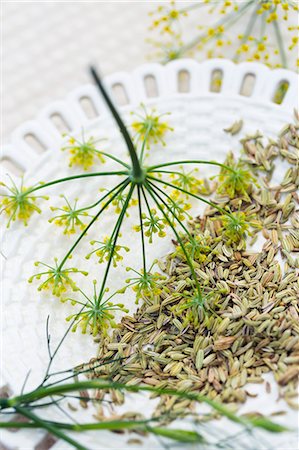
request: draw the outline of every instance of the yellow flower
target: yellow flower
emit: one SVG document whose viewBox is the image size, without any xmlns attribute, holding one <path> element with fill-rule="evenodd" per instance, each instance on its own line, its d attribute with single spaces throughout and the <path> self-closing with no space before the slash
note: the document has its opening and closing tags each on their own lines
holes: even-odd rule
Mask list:
<svg viewBox="0 0 299 450">
<path fill-rule="evenodd" d="M 119 252 L 122 250 L 129 253 L 129 247 L 115 244 L 114 240 L 114 236 L 105 236 L 102 241 L 98 241 L 94 240 L 90 242 L 91 245 L 100 244 L 100 246 L 91 252 L 86 256 L 86 259 L 89 259 L 94 252 L 99 258 L 98 262 L 101 263 L 111 260 L 114 268 L 119 261 L 123 260 L 123 256 Z M 119 238 L 122 235 L 118 234 Z"/>
<path fill-rule="evenodd" d="M 144 271 L 142 268 L 139 272 L 132 268 L 127 266 L 126 271 L 129 272 L 133 272 L 136 274 L 135 277 L 129 278 L 125 280 L 128 285 L 124 290 L 128 287 L 132 287 L 132 288 L 136 295 L 135 303 L 138 304 L 140 299 L 153 299 L 161 294 L 162 290 L 167 288 L 163 285 L 163 281 L 167 278 L 157 272 L 152 272 L 152 267 L 158 262 L 155 260 L 148 271 Z"/>
<path fill-rule="evenodd" d="M 194 194 L 198 194 L 201 190 L 204 184 L 202 180 L 194 176 L 198 171 L 198 169 L 195 169 L 187 173 L 185 171 L 182 167 L 180 172 L 178 172 L 171 175 L 172 180 L 173 179 L 172 183 L 176 186 L 183 190 L 187 195 L 190 193 Z"/>
<path fill-rule="evenodd" d="M 266 50 L 266 48 L 265 44 L 261 43 L 259 43 L 257 47 L 258 50 L 262 52 Z"/>
<path fill-rule="evenodd" d="M 48 196 L 35 196 L 30 193 L 34 191 L 34 187 L 30 187 L 26 188 L 23 184 L 23 179 L 19 188 L 16 184 L 11 177 L 11 187 L 0 181 L 0 186 L 4 187 L 8 190 L 8 194 L 0 194 L 1 199 L 0 202 L 0 215 L 3 211 L 8 217 L 7 229 L 9 227 L 12 221 L 19 220 L 23 222 L 26 227 L 29 219 L 34 212 L 41 213 L 41 209 L 36 205 L 36 201 L 41 198 L 47 200 L 48 200 Z"/>
<path fill-rule="evenodd" d="M 89 169 L 94 163 L 95 158 L 99 159 L 102 164 L 105 160 L 101 152 L 94 147 L 99 140 L 95 140 L 92 136 L 87 141 L 82 135 L 82 142 L 77 139 L 71 136 L 68 141 L 68 145 L 64 146 L 61 150 L 64 151 L 66 150 L 71 154 L 69 166 L 71 167 L 74 165 L 78 166 L 82 166 L 84 170 Z"/>
<path fill-rule="evenodd" d="M 42 277 L 47 276 L 46 280 L 37 287 L 39 291 L 43 290 L 52 289 L 52 294 L 59 297 L 64 293 L 70 288 L 74 291 L 78 290 L 75 282 L 71 279 L 70 274 L 76 273 L 80 273 L 87 277 L 88 273 L 84 271 L 81 271 L 76 268 L 72 268 L 64 269 L 59 266 L 57 258 L 54 258 L 55 266 L 53 267 L 49 265 L 39 261 L 35 263 L 35 266 L 41 266 L 45 267 L 45 271 L 36 274 L 29 278 L 28 282 L 32 283 L 34 279 L 40 280 Z"/>
<path fill-rule="evenodd" d="M 96 290 L 96 280 L 93 281 L 94 287 L 94 291 L 92 296 L 88 296 L 82 291 L 79 292 L 84 296 L 83 301 L 72 298 L 67 298 L 63 299 L 63 302 L 69 301 L 73 305 L 79 305 L 81 310 L 79 313 L 72 314 L 65 319 L 68 321 L 73 321 L 75 322 L 72 329 L 74 333 L 77 329 L 80 325 L 83 335 L 89 330 L 94 337 L 100 333 L 105 336 L 110 327 L 114 328 L 117 326 L 114 320 L 114 311 L 122 311 L 128 313 L 128 309 L 126 309 L 122 303 L 118 303 L 114 304 L 113 302 L 109 301 L 112 296 L 106 300 L 102 297 L 98 297 Z M 103 292 L 106 293 L 107 289 Z"/>
<path fill-rule="evenodd" d="M 166 146 L 164 139 L 165 135 L 168 131 L 173 131 L 173 128 L 169 126 L 166 121 L 161 120 L 162 117 L 170 113 L 157 114 L 155 108 L 148 112 L 143 104 L 140 105 L 143 110 L 143 115 L 136 113 L 132 113 L 138 118 L 131 125 L 136 134 L 137 138 L 142 140 L 142 141 L 146 140 L 147 147 L 154 143 L 155 144 L 159 142 Z"/>
<path fill-rule="evenodd" d="M 82 209 L 76 209 L 77 205 L 77 198 L 75 200 L 73 208 L 66 197 L 63 194 L 62 196 L 66 202 L 66 205 L 61 208 L 57 207 L 51 207 L 50 209 L 53 211 L 60 211 L 62 212 L 48 220 L 51 224 L 53 221 L 55 225 L 59 226 L 64 227 L 64 234 L 68 234 L 68 235 L 76 233 L 76 227 L 83 231 L 86 226 L 82 221 L 80 217 L 84 217 L 89 216 L 87 212 Z"/>
<path fill-rule="evenodd" d="M 268 22 L 266 23 L 270 23 L 277 20 L 278 18 L 278 16 L 276 12 L 272 12 L 274 13 L 271 13 L 268 17 L 266 21 Z"/>
<path fill-rule="evenodd" d="M 256 185 L 256 180 L 251 172 L 241 160 L 236 162 L 232 153 L 230 153 L 226 159 L 225 164 L 230 170 L 225 168 L 221 168 L 220 174 L 218 176 L 219 180 L 218 191 L 219 194 L 228 195 L 232 199 L 238 197 L 242 197 L 246 200 L 250 200 L 248 195 L 252 190 L 254 185 Z"/>
<path fill-rule="evenodd" d="M 158 216 L 157 211 L 153 208 L 148 211 L 148 215 L 144 214 L 143 212 L 142 217 L 143 231 L 145 236 L 149 238 L 149 243 L 152 243 L 154 234 L 158 234 L 159 237 L 165 237 L 166 235 L 165 230 L 164 232 L 165 226 L 165 219 L 162 218 Z M 141 231 L 141 225 L 134 225 L 133 229 L 138 232 Z"/>
</svg>

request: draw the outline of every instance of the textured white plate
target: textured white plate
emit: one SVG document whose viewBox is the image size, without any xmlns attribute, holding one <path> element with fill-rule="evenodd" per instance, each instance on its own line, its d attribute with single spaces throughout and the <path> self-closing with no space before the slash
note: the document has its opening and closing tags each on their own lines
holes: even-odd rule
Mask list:
<svg viewBox="0 0 299 450">
<path fill-rule="evenodd" d="M 237 153 L 239 148 L 238 137 L 231 137 L 222 130 L 241 117 L 245 124 L 241 134 L 252 133 L 259 129 L 267 136 L 274 137 L 283 125 L 292 119 L 293 109 L 298 103 L 297 76 L 293 73 L 282 69 L 271 71 L 262 65 L 251 63 L 237 65 L 225 60 L 212 60 L 200 64 L 190 60 L 180 60 L 163 67 L 157 64 L 142 65 L 132 73 L 118 73 L 105 79 L 106 85 L 115 96 L 126 119 L 130 120 L 129 112 L 137 108 L 140 102 L 154 106 L 161 112 L 172 111 L 169 122 L 176 130 L 168 135 L 166 149 L 157 145 L 150 158 L 157 162 L 169 160 L 194 158 L 223 160 L 228 150 L 233 149 Z M 53 344 L 59 340 L 66 327 L 65 317 L 71 310 L 69 305 L 63 305 L 49 296 L 37 293 L 35 286 L 28 284 L 27 279 L 35 270 L 32 262 L 37 260 L 51 262 L 55 256 L 61 257 L 72 243 L 72 237 L 67 243 L 61 236 L 61 230 L 45 222 L 50 215 L 48 206 L 61 202 L 58 194 L 63 193 L 73 199 L 80 193 L 80 205 L 92 202 L 100 187 L 110 187 L 106 178 L 103 184 L 96 180 L 64 185 L 49 191 L 52 201 L 43 204 L 43 216 L 34 215 L 27 229 L 17 223 L 3 234 L 2 252 L 8 258 L 2 261 L 2 353 L 1 384 L 9 383 L 15 393 L 19 392 L 28 370 L 32 369 L 26 389 L 34 387 L 44 372 L 47 361 L 45 330 L 46 317 L 50 314 L 50 328 Z M 68 125 L 69 133 L 80 137 L 82 126 L 88 135 L 107 137 L 106 149 L 117 155 L 126 155 L 122 140 L 95 87 L 91 85 L 85 85 L 70 93 L 66 100 L 53 103 L 43 110 L 36 120 L 25 123 L 12 134 L 9 144 L 2 149 L 2 162 L 7 166 L 14 166 L 25 173 L 26 185 L 48 180 L 79 171 L 67 168 L 67 155 L 59 150 L 62 142 L 61 133 L 53 121 L 57 115 Z M 96 354 L 96 346 L 88 336 L 72 335 L 68 337 L 55 364 L 55 369 L 63 369 L 85 361 Z M 108 214 L 80 247 L 71 264 L 90 271 L 89 283 L 85 278 L 80 285 L 88 291 L 90 287 L 90 280 L 100 275 L 102 269 L 91 260 L 83 266 L 81 257 L 90 251 L 88 241 L 94 237 L 101 237 L 113 219 L 113 215 Z M 93 450 L 127 448 L 127 437 L 108 433 L 91 432 L 84 435 L 84 444 Z M 260 393 L 258 399 L 245 405 L 242 411 L 259 410 L 267 415 L 278 409 L 288 409 L 283 401 L 277 402 L 277 392 L 274 385 L 272 395 L 266 394 L 259 386 L 250 388 Z M 1 434 L 1 440 L 11 447 L 22 449 L 33 449 L 45 433 L 32 431 L 13 433 L 6 431 Z M 148 248 L 148 260 L 162 256 L 171 248 L 170 239 L 165 239 Z M 283 448 L 294 449 L 298 447 L 292 435 L 275 436 L 271 448 Z M 273 104 L 273 97 L 278 85 L 284 80 L 290 84 L 282 105 Z M 222 71 L 223 80 L 220 93 L 210 93 L 211 78 L 215 70 Z M 140 262 L 135 260 L 135 249 L 139 244 L 138 235 L 131 234 L 132 220 L 125 225 L 130 234 L 133 259 L 136 268 L 140 268 Z M 109 286 L 119 286 L 125 277 L 125 261 L 121 270 L 115 272 Z M 246 75 L 251 75 L 255 78 L 252 93 L 248 96 L 242 95 Z M 290 410 L 281 421 L 296 428 L 297 414 Z M 160 443 L 152 437 L 145 440 L 142 449 L 162 448 Z M 92 118 L 88 117 L 82 105 L 87 100 L 93 104 L 94 113 Z M 59 411 L 46 411 L 46 417 L 66 420 Z M 131 403 L 130 408 L 139 409 L 141 402 L 143 411 L 145 398 L 139 395 L 137 404 Z M 132 309 L 134 302 L 133 295 L 127 295 L 124 300 Z M 43 150 L 36 151 L 36 146 L 27 143 L 36 139 Z M 207 176 L 216 172 L 205 167 L 202 172 Z M 57 443 L 52 449 L 68 448 L 65 444 Z M 88 420 L 85 411 L 78 420 Z M 106 170 L 114 166 L 106 163 Z M 259 448 L 267 448 L 262 441 Z M 182 76 L 185 82 L 178 83 Z"/>
</svg>

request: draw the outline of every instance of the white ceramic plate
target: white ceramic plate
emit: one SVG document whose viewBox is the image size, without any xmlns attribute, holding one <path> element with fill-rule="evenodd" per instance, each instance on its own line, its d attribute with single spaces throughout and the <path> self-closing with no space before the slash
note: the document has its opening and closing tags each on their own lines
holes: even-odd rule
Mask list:
<svg viewBox="0 0 299 450">
<path fill-rule="evenodd" d="M 252 133 L 259 129 L 268 137 L 274 137 L 283 125 L 293 119 L 293 109 L 298 102 L 297 77 L 294 73 L 281 69 L 272 71 L 260 64 L 248 63 L 237 65 L 225 60 L 210 60 L 200 64 L 190 60 L 180 60 L 164 66 L 153 64 L 141 66 L 132 73 L 118 73 L 105 79 L 106 85 L 114 95 L 125 118 L 130 121 L 129 112 L 136 109 L 141 102 L 155 107 L 162 112 L 172 111 L 169 122 L 176 130 L 168 135 L 166 149 L 158 145 L 153 151 L 152 159 L 157 162 L 190 158 L 223 160 L 228 150 L 232 149 L 237 153 L 239 148 L 238 139 L 224 133 L 223 129 L 239 118 L 243 118 L 245 124 L 241 134 Z M 32 369 L 26 388 L 32 388 L 40 381 L 47 362 L 45 331 L 46 318 L 50 314 L 50 328 L 53 346 L 59 339 L 67 326 L 64 319 L 70 312 L 70 307 L 46 295 L 40 295 L 33 285 L 27 283 L 27 279 L 35 270 L 33 264 L 36 260 L 51 262 L 55 256 L 62 256 L 72 242 L 61 238 L 61 230 L 45 222 L 45 218 L 50 217 L 48 205 L 43 203 L 43 216 L 34 215 L 27 228 L 16 223 L 3 234 L 2 252 L 7 259 L 2 259 L 2 352 L 1 385 L 9 383 L 14 393 L 19 392 L 27 372 Z M 5 164 L 25 172 L 26 186 L 42 180 L 46 181 L 77 171 L 67 167 L 67 155 L 59 150 L 62 143 L 61 131 L 55 126 L 57 115 L 68 125 L 69 133 L 80 137 L 82 127 L 87 135 L 109 138 L 105 148 L 116 155 L 125 155 L 125 146 L 99 94 L 93 85 L 85 85 L 70 93 L 66 100 L 54 102 L 42 111 L 36 120 L 25 123 L 13 133 L 8 144 L 2 150 L 2 159 Z M 78 333 L 69 335 L 55 363 L 55 368 L 60 369 L 73 366 L 95 355 L 97 348 L 89 336 L 83 336 Z M 269 414 L 278 409 L 286 409 L 288 414 L 279 421 L 296 427 L 297 414 L 289 410 L 283 401 L 277 402 L 277 391 L 273 383 L 272 395 L 266 394 L 262 387 L 252 386 L 252 391 L 259 392 L 259 397 L 242 407 L 242 412 L 256 410 Z M 60 192 L 72 198 L 80 193 L 81 204 L 87 204 L 93 201 L 99 187 L 110 186 L 106 178 L 104 186 L 96 180 L 68 185 L 49 191 L 51 195 L 50 205 L 61 203 Z M 128 437 L 105 432 L 90 432 L 76 438 L 93 450 L 135 448 L 127 444 Z M 44 432 L 28 430 L 14 433 L 3 431 L 0 439 L 9 446 L 20 449 L 34 449 L 43 436 Z M 272 437 L 267 436 L 249 448 L 266 448 L 270 438 L 272 448 L 297 449 L 296 437 L 291 434 Z M 163 256 L 171 247 L 170 239 L 165 239 L 148 249 L 148 260 Z M 290 84 L 282 105 L 272 103 L 275 91 L 282 80 Z M 210 92 L 211 78 L 215 69 L 222 72 L 222 87 L 219 93 Z M 93 237 L 92 232 L 72 260 L 72 265 L 81 264 L 79 259 L 89 251 L 88 241 Z M 99 237 L 109 226 L 112 216 L 108 214 L 96 227 L 95 237 Z M 141 448 L 148 449 L 164 448 L 154 437 L 145 439 Z M 148 401 L 140 395 L 129 400 L 130 408 L 138 409 Z M 124 278 L 124 262 L 122 270 L 114 273 L 110 286 L 119 286 Z M 100 274 L 100 268 L 92 260 L 87 267 L 91 273 L 89 281 Z M 129 220 L 126 226 L 132 237 L 132 254 L 135 261 L 135 247 L 140 241 L 130 232 L 132 224 Z M 48 418 L 66 420 L 59 411 L 48 410 L 44 413 Z M 254 79 L 253 87 L 249 95 L 244 95 L 244 80 Z M 88 412 L 79 413 L 79 420 L 88 420 L 87 413 L 91 417 L 93 411 L 90 407 Z M 125 302 L 133 309 L 134 299 L 132 295 L 125 298 Z M 60 442 L 54 445 L 53 449 L 65 449 L 70 447 Z M 37 139 L 42 150 L 36 151 L 36 146 L 27 143 Z M 93 108 L 88 113 L 82 105 L 92 102 Z M 207 176 L 216 172 L 205 167 L 202 172 Z M 91 285 L 84 278 L 82 287 L 88 290 Z M 227 427 L 227 421 L 222 421 L 218 426 Z M 107 163 L 106 170 L 113 166 Z M 88 117 L 91 111 L 94 117 Z"/>
</svg>

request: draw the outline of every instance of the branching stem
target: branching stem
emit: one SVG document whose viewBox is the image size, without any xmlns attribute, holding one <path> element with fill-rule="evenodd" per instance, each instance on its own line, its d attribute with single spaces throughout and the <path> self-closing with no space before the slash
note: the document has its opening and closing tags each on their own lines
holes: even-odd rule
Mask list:
<svg viewBox="0 0 299 450">
<path fill-rule="evenodd" d="M 224 164 L 216 162 L 217 161 L 196 160 L 180 160 L 182 161 L 177 161 L 165 163 L 153 166 L 150 166 L 147 170 L 148 173 L 156 171 L 161 168 L 166 167 L 177 165 L 189 164 L 193 164 L 212 165 L 217 166 L 223 168 L 232 172 L 236 171 L 232 168 Z"/>
<path fill-rule="evenodd" d="M 129 178 L 126 179 L 126 180 L 122 182 L 119 188 L 98 212 L 93 218 L 77 239 L 73 245 L 67 253 L 59 265 L 57 270 L 61 270 L 66 261 L 76 247 L 87 232 L 95 222 L 100 216 L 104 210 L 105 210 L 118 194 L 124 190 L 125 188 L 130 182 Z M 103 197 L 102 200 L 113 193 L 117 188 L 117 186 L 116 186 Z"/>
<path fill-rule="evenodd" d="M 181 222 L 173 211 L 172 212 L 165 201 L 153 190 L 152 185 L 146 183 L 145 187 L 162 213 L 165 219 L 173 231 L 182 249 L 185 256 L 191 272 L 194 281 L 198 292 L 199 298 L 202 299 L 202 295 L 200 286 L 198 282 L 194 267 L 189 255 L 181 238 L 175 227 L 157 200 L 156 197 L 161 201 L 176 220 L 181 224 Z"/>
<path fill-rule="evenodd" d="M 110 269 L 113 258 L 115 248 L 123 220 L 131 198 L 135 187 L 135 183 L 131 183 L 130 189 L 117 221 L 112 234 L 113 238 L 113 241 L 106 268 L 98 297 L 98 301 L 100 301 L 103 295 L 107 279 Z M 129 180 L 127 184 L 129 184 Z"/>
<path fill-rule="evenodd" d="M 40 184 L 26 191 L 26 195 L 27 195 L 38 190 L 55 185 L 59 183 L 70 181 L 72 180 L 86 178 L 103 176 L 122 175 L 129 175 L 128 171 L 112 171 L 110 172 L 97 172 L 84 174 L 69 176 L 71 177 L 66 177 L 59 179 L 54 180 L 49 182 Z"/>
<path fill-rule="evenodd" d="M 212 207 L 216 209 L 223 214 L 224 214 L 234 219 L 234 218 L 229 212 L 215 204 L 214 202 L 209 201 L 202 197 L 187 191 L 164 180 L 160 180 L 156 178 L 149 176 L 148 175 L 147 179 L 150 179 L 159 183 L 180 191 L 203 202 Z"/>
</svg>

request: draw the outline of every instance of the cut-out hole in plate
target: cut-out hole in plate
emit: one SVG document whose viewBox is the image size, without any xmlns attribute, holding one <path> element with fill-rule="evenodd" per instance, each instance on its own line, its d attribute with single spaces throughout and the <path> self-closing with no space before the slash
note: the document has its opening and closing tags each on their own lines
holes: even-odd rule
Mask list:
<svg viewBox="0 0 299 450">
<path fill-rule="evenodd" d="M 42 153 L 46 151 L 47 149 L 47 148 L 41 141 L 37 136 L 32 133 L 29 133 L 24 136 L 24 138 L 25 142 L 37 153 Z"/>
<path fill-rule="evenodd" d="M 252 95 L 254 87 L 256 81 L 256 77 L 254 74 L 250 73 L 249 73 L 245 75 L 242 82 L 240 90 L 240 95 L 249 97 Z"/>
<path fill-rule="evenodd" d="M 123 84 L 119 83 L 115 83 L 112 87 L 114 98 L 116 102 L 119 106 L 127 105 L 129 102 L 129 101 L 126 90 Z"/>
<path fill-rule="evenodd" d="M 18 177 L 22 177 L 22 174 L 23 176 L 25 170 L 24 169 L 21 165 L 10 158 L 5 156 L 0 161 L 1 172 L 5 173 L 9 173 Z"/>
<path fill-rule="evenodd" d="M 282 103 L 287 92 L 289 88 L 289 82 L 285 80 L 281 80 L 283 81 L 280 81 L 274 92 L 272 99 L 273 102 L 277 104 L 281 104 Z"/>
<path fill-rule="evenodd" d="M 178 92 L 183 93 L 191 92 L 190 91 L 190 73 L 186 70 L 180 70 L 178 74 Z"/>
<path fill-rule="evenodd" d="M 153 97 L 157 97 L 159 94 L 156 78 L 152 75 L 147 75 L 144 77 L 144 81 L 145 89 L 147 97 L 151 98 Z"/>
<path fill-rule="evenodd" d="M 210 91 L 212 92 L 219 92 L 221 91 L 223 76 L 223 71 L 220 69 L 216 69 L 214 70 L 213 71 L 211 75 L 210 87 Z"/>
<path fill-rule="evenodd" d="M 93 119 L 99 116 L 99 115 L 93 102 L 90 97 L 86 96 L 82 96 L 79 101 L 81 108 L 82 108 L 85 114 L 88 119 Z"/>
<path fill-rule="evenodd" d="M 71 131 L 71 128 L 67 122 L 61 114 L 57 113 L 53 113 L 50 117 L 51 120 L 53 124 L 59 132 L 60 133 L 62 134 L 67 133 Z"/>
</svg>

